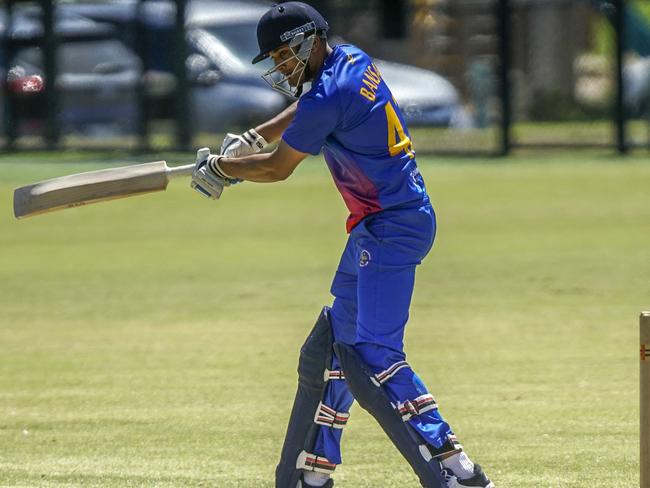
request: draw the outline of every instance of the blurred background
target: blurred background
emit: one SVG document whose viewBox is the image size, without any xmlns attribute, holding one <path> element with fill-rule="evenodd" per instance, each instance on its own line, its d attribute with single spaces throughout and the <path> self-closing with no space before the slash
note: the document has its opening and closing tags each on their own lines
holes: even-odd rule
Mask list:
<svg viewBox="0 0 650 488">
<path fill-rule="evenodd" d="M 622 153 L 631 148 L 650 147 L 650 2 L 636 0 L 311 0 L 331 23 L 330 43 L 354 43 L 377 59 L 377 63 L 405 115 L 419 152 L 505 154 L 517 147 L 610 147 Z M 256 22 L 272 2 L 257 0 L 208 0 L 4 1 L 0 10 L 2 90 L 0 100 L 3 118 L 0 146 L 4 151 L 21 149 L 110 148 L 141 150 L 184 150 L 218 140 L 223 132 L 249 128 L 278 112 L 292 101 L 268 88 L 260 76 L 267 66 L 249 63 L 256 51 Z"/>
</svg>

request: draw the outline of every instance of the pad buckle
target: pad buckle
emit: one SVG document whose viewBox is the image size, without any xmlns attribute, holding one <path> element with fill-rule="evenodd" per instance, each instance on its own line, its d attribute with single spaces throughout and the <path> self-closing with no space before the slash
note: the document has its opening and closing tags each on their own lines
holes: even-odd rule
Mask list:
<svg viewBox="0 0 650 488">
<path fill-rule="evenodd" d="M 303 450 L 299 455 L 296 464 L 296 469 L 300 469 L 317 472 L 325 474 L 329 474 L 333 473 L 337 465 L 330 462 L 327 458 L 313 454 Z"/>
<path fill-rule="evenodd" d="M 405 422 L 413 417 L 428 411 L 439 408 L 432 394 L 424 394 L 413 400 L 407 400 L 402 403 L 398 403 L 396 409 L 401 418 Z"/>
<path fill-rule="evenodd" d="M 315 414 L 314 421 L 317 424 L 337 429 L 343 429 L 348 422 L 350 414 L 345 412 L 338 412 L 330 407 L 320 402 Z"/>
<path fill-rule="evenodd" d="M 345 380 L 345 377 L 343 371 L 339 370 L 331 370 L 325 369 L 324 374 L 324 381 L 326 382 L 330 380 Z"/>
</svg>

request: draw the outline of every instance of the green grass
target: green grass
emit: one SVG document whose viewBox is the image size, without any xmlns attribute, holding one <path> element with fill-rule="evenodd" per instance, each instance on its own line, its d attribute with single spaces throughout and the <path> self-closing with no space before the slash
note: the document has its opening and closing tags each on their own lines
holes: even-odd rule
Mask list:
<svg viewBox="0 0 650 488">
<path fill-rule="evenodd" d="M 286 183 L 274 185 L 245 184 L 227 190 L 220 202 L 207 202 L 178 181 L 165 192 L 15 221 L 11 213 L 11 189 L 39 179 L 134 160 L 110 155 L 64 153 L 51 155 L 2 156 L 0 164 L 0 486 L 41 487 L 270 487 L 295 387 L 297 351 L 323 304 L 330 303 L 328 288 L 344 242 L 345 210 L 321 160 L 308 159 Z M 500 488 L 638 487 L 638 313 L 650 307 L 650 165 L 642 156 L 619 159 L 580 153 L 561 156 L 520 156 L 505 160 L 422 159 L 420 163 L 439 216 L 439 232 L 434 249 L 419 271 L 406 346 L 410 361 L 428 385 L 471 456 L 483 464 Z M 411 473 L 368 414 L 355 406 L 343 442 L 345 463 L 337 471 L 337 486 L 382 488 L 418 486 Z M 185 155 L 175 153 L 168 161 L 179 164 Z"/>
</svg>

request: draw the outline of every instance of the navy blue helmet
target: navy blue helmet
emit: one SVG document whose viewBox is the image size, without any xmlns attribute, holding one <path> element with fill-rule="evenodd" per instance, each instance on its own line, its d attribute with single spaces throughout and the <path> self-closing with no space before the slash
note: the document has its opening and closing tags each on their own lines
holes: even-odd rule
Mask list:
<svg viewBox="0 0 650 488">
<path fill-rule="evenodd" d="M 279 4 L 273 5 L 261 18 L 257 27 L 257 37 L 260 53 L 252 60 L 254 64 L 268 57 L 270 52 L 289 42 L 297 35 L 303 33 L 305 38 L 314 33 L 328 31 L 329 25 L 317 10 L 305 3 L 294 1 Z"/>
</svg>

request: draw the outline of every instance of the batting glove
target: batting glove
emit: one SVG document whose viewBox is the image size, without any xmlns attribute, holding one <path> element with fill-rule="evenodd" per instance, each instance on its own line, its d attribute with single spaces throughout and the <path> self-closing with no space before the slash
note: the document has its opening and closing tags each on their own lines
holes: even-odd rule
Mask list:
<svg viewBox="0 0 650 488">
<path fill-rule="evenodd" d="M 226 157 L 231 157 L 233 158 L 242 157 L 258 153 L 268 145 L 267 141 L 253 129 L 249 129 L 249 130 L 240 135 L 228 133 L 224 139 L 221 146 L 220 154 Z"/>
<path fill-rule="evenodd" d="M 230 185 L 227 181 L 212 170 L 209 164 L 210 159 L 218 157 L 210 154 L 209 148 L 202 148 L 197 151 L 196 165 L 192 174 L 191 187 L 206 197 L 212 199 L 219 199 L 224 187 Z"/>
</svg>

